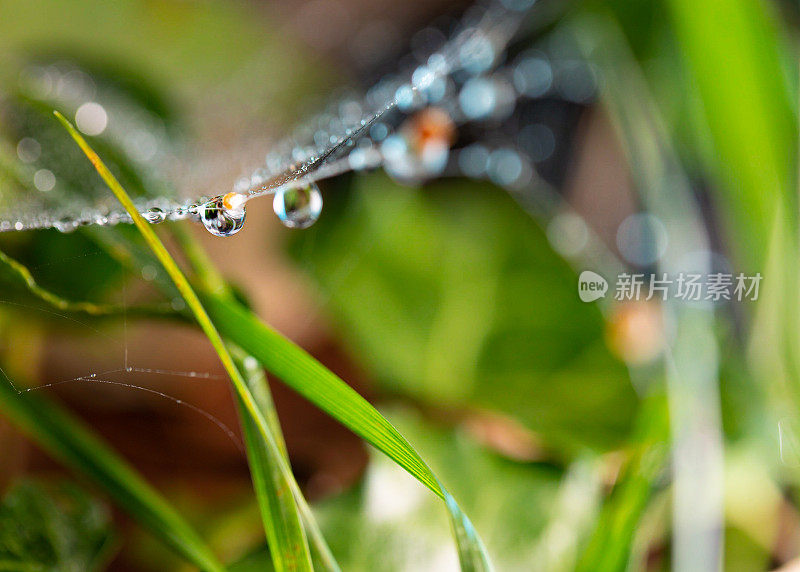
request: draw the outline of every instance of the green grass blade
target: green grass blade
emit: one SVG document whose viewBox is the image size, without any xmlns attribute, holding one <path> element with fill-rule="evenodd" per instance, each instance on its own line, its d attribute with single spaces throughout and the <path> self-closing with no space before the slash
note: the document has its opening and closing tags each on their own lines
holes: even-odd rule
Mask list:
<svg viewBox="0 0 800 572">
<path fill-rule="evenodd" d="M 252 433 L 256 428 L 243 416 L 243 424 L 246 420 L 251 426 L 244 425 L 245 435 L 254 483 L 266 531 L 273 526 L 273 514 L 286 514 L 292 507 L 275 506 L 277 500 L 289 505 L 289 495 L 294 494 L 296 505 L 296 514 L 287 514 L 287 518 L 300 518 L 305 526 L 316 567 L 331 572 L 339 572 L 340 569 L 317 524 L 315 517 L 298 487 L 294 487 L 290 490 L 283 489 L 280 480 L 274 473 L 280 470 L 280 463 L 270 458 L 268 448 L 249 442 L 258 435 Z M 288 454 L 271 393 L 261 365 L 252 356 L 237 359 L 237 365 L 244 375 L 249 387 L 266 419 L 281 455 L 288 463 Z M 276 545 L 270 538 L 268 531 L 269 546 Z"/>
<path fill-rule="evenodd" d="M 702 102 L 702 113 L 716 153 L 707 159 L 723 184 L 723 197 L 734 220 L 740 255 L 757 268 L 762 268 L 778 209 L 782 207 L 785 219 L 795 229 L 797 204 L 795 188 L 797 157 L 797 120 L 794 100 L 786 78 L 797 70 L 784 70 L 781 42 L 774 21 L 770 19 L 769 9 L 776 7 L 760 0 L 668 0 L 675 32 L 693 83 L 696 87 Z"/>
<path fill-rule="evenodd" d="M 287 523 L 303 531 L 301 523 L 304 517 L 301 506 L 307 507 L 301 494 L 297 499 L 291 486 L 281 477 L 281 462 L 271 457 L 271 450 L 260 440 L 257 428 L 252 420 L 248 418 L 241 401 L 239 401 L 240 412 L 254 487 L 260 508 L 269 547 L 280 546 L 292 541 L 291 531 Z M 288 462 L 288 457 L 274 406 L 263 371 L 258 363 L 250 364 L 246 358 L 237 360 L 237 365 L 244 375 L 247 383 L 271 430 L 280 455 Z M 324 540 L 320 536 L 312 538 L 314 547 L 326 557 L 322 559 L 325 570 L 339 570 Z"/>
<path fill-rule="evenodd" d="M 8 276 L 17 281 L 32 294 L 56 309 L 66 312 L 82 313 L 94 316 L 142 316 L 163 317 L 177 314 L 169 305 L 153 306 L 135 306 L 131 307 L 121 305 L 69 300 L 39 285 L 27 267 L 0 250 L 0 266 L 5 269 Z"/>
<path fill-rule="evenodd" d="M 371 405 L 350 387 L 306 352 L 264 324 L 248 310 L 233 300 L 201 293 L 204 305 L 224 336 L 252 355 L 270 371 L 306 398 L 391 458 L 436 494 L 444 500 L 449 512 L 458 547 L 462 570 L 490 570 L 491 566 L 484 547 L 469 520 L 419 455 L 401 434 Z"/>
<path fill-rule="evenodd" d="M 240 348 L 236 348 L 234 354 L 237 358 L 239 368 L 245 376 L 248 384 L 266 420 L 276 444 L 285 461 L 290 462 L 277 413 L 262 364 L 244 352 Z M 181 248 L 201 289 L 232 299 L 232 290 L 215 267 L 212 261 L 189 233 L 179 226 L 173 226 L 171 230 L 176 242 Z M 294 495 L 307 535 L 315 568 L 332 572 L 339 572 L 340 568 L 324 537 L 313 513 L 292 476 L 290 476 Z"/>
<path fill-rule="evenodd" d="M 307 546 L 307 541 L 297 506 L 294 500 L 290 486 L 282 474 L 278 463 L 272 456 L 261 438 L 255 422 L 248 415 L 245 407 L 238 395 L 237 398 L 253 483 L 261 513 L 267 540 L 276 570 L 287 570 L 312 569 L 310 554 L 306 548 L 307 559 L 302 550 L 293 550 L 280 547 L 288 547 L 299 538 L 300 542 Z M 307 562 L 301 562 L 305 557 Z"/>
<path fill-rule="evenodd" d="M 256 430 L 263 446 L 269 449 L 269 458 L 276 463 L 280 470 L 271 472 L 269 478 L 280 479 L 280 490 L 291 490 L 292 485 L 296 486 L 290 470 L 271 434 L 267 422 L 221 337 L 189 282 L 151 227 L 140 214 L 124 189 L 85 140 L 61 114 L 55 112 L 56 116 L 84 152 L 102 178 L 132 218 L 137 228 L 170 277 L 217 353 L 231 380 L 242 408 L 247 415 L 246 433 Z M 307 540 L 298 519 L 290 517 L 297 508 L 281 513 L 284 518 L 280 523 L 273 523 L 274 527 L 267 533 L 275 532 L 274 538 L 282 543 L 270 547 L 276 570 L 313 571 Z M 269 507 L 279 509 L 287 507 L 279 499 Z M 256 452 L 254 457 L 263 461 L 264 451 Z M 267 481 L 258 475 L 259 483 L 265 485 Z M 266 485 L 261 490 L 266 493 Z M 249 436 L 256 438 L 254 432 Z M 283 498 L 292 498 L 290 494 Z M 273 515 L 279 514 L 271 511 Z"/>
<path fill-rule="evenodd" d="M 707 160 L 722 182 L 720 196 L 732 219 L 730 235 L 738 247 L 736 254 L 753 270 L 769 278 L 769 292 L 759 300 L 758 319 L 751 335 L 752 355 L 756 356 L 759 373 L 766 380 L 786 379 L 791 398 L 800 403 L 800 303 L 797 296 L 800 282 L 797 271 L 797 260 L 800 255 L 797 180 L 798 155 L 797 64 L 787 29 L 783 38 L 779 27 L 778 6 L 761 0 L 710 0 L 703 2 L 688 0 L 668 0 L 674 29 L 691 77 L 702 102 L 701 113 L 714 148 L 714 155 Z"/>
<path fill-rule="evenodd" d="M 0 407 L 7 418 L 53 456 L 75 471 L 84 474 L 107 492 L 134 519 L 202 570 L 216 572 L 224 570 L 212 552 L 197 534 L 169 504 L 154 490 L 123 460 L 109 447 L 79 421 L 60 407 L 46 399 L 29 392 L 20 394 L 8 383 L 3 380 L 0 384 Z"/>
<path fill-rule="evenodd" d="M 633 437 L 632 453 L 625 466 L 620 477 L 596 522 L 594 531 L 576 568 L 580 572 L 624 570 L 628 568 L 634 540 L 643 515 L 658 486 L 658 481 L 667 469 L 669 449 L 664 445 L 669 437 L 669 426 L 666 399 L 659 394 L 646 399 L 637 419 L 637 428 Z"/>
<path fill-rule="evenodd" d="M 131 216 L 138 229 L 173 281 L 217 352 L 232 381 L 243 406 L 256 425 L 266 445 L 273 449 L 273 458 L 284 464 L 264 417 L 225 345 L 215 323 L 226 337 L 260 361 L 263 365 L 304 396 L 393 459 L 445 501 L 453 528 L 462 569 L 466 571 L 490 570 L 491 566 L 485 548 L 470 521 L 413 448 L 387 420 L 349 386 L 300 348 L 265 326 L 247 310 L 230 300 L 214 295 L 205 296 L 202 302 L 155 233 L 137 210 L 130 198 L 102 161 L 70 123 L 59 112 L 54 113 L 88 157 L 106 183 Z M 302 542 L 309 568 L 308 546 L 303 535 Z M 299 548 L 297 544 L 285 548 Z M 214 319 L 207 313 L 205 304 Z"/>
</svg>

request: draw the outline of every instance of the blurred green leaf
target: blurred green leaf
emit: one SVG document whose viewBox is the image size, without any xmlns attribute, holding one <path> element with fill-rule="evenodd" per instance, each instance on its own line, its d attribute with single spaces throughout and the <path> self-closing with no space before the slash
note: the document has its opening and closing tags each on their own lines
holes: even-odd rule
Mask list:
<svg viewBox="0 0 800 572">
<path fill-rule="evenodd" d="M 666 398 L 662 395 L 653 395 L 648 398 L 641 408 L 637 420 L 637 425 L 628 450 L 629 456 L 613 489 L 594 524 L 594 531 L 584 550 L 576 570 L 586 571 L 603 570 L 624 570 L 628 567 L 635 535 L 640 526 L 642 517 L 667 468 L 669 445 L 669 428 Z"/>
<path fill-rule="evenodd" d="M 787 223 L 794 233 L 797 227 L 796 169 L 798 136 L 795 89 L 789 80 L 798 70 L 785 68 L 784 46 L 771 11 L 777 7 L 760 0 L 714 0 L 700 3 L 689 0 L 669 0 L 676 37 L 703 105 L 703 118 L 712 138 L 715 151 L 710 168 L 722 181 L 721 195 L 732 218 L 730 231 L 738 246 L 737 253 L 753 269 L 762 269 L 767 256 L 767 248 L 775 223 Z"/>
<path fill-rule="evenodd" d="M 796 58 L 775 11 L 779 6 L 760 0 L 716 0 L 700 3 L 683 0 L 669 0 L 674 30 L 687 66 L 692 87 L 696 87 L 702 103 L 700 131 L 710 135 L 714 153 L 705 158 L 709 169 L 720 180 L 718 195 L 728 218 L 726 231 L 735 244 L 733 250 L 744 267 L 765 277 L 764 293 L 759 299 L 758 318 L 751 334 L 751 360 L 756 373 L 782 393 L 781 401 L 793 401 L 795 410 L 800 399 L 800 307 L 797 262 L 800 252 L 798 241 L 798 87 Z"/>
<path fill-rule="evenodd" d="M 490 408 L 508 412 L 552 442 L 576 450 L 586 445 L 608 448 L 626 436 L 637 400 L 624 367 L 608 352 L 603 339 L 603 321 L 596 307 L 578 300 L 575 273 L 550 247 L 543 231 L 505 192 L 484 184 L 460 181 L 437 182 L 417 191 L 400 187 L 381 174 L 356 177 L 350 190 L 338 186 L 325 194 L 326 209 L 316 226 L 295 236 L 291 254 L 319 283 L 330 310 L 334 312 L 354 357 L 369 367 L 386 389 L 433 404 Z"/>
<path fill-rule="evenodd" d="M 15 485 L 6 495 L 0 504 L 0 570 L 46 570 L 64 572 L 87 572 L 104 569 L 114 547 L 114 537 L 110 515 L 105 506 L 74 486 L 63 486 L 55 493 L 34 482 L 23 482 Z"/>
<path fill-rule="evenodd" d="M 3 292 L 6 297 L 10 297 L 13 289 L 19 292 L 26 291 L 34 297 L 61 311 L 73 313 L 84 313 L 93 316 L 119 316 L 123 315 L 161 317 L 172 315 L 177 316 L 173 309 L 168 305 L 154 306 L 130 306 L 71 300 L 65 298 L 39 285 L 27 267 L 0 251 L 0 282 L 3 286 Z M 6 298 L 5 303 L 17 304 Z M 25 304 L 25 310 L 31 309 Z M 52 316 L 49 312 L 44 315 Z M 60 313 L 55 316 L 62 317 Z"/>
</svg>

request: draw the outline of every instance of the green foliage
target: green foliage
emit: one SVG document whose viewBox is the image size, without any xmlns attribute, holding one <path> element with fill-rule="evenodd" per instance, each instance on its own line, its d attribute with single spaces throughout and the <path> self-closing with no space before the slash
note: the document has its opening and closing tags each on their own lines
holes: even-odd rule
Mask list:
<svg viewBox="0 0 800 572">
<path fill-rule="evenodd" d="M 287 479 L 281 472 L 281 464 L 273 458 L 274 451 L 265 445 L 260 438 L 258 428 L 239 399 L 239 408 L 254 488 L 259 504 L 271 554 L 279 557 L 272 559 L 275 570 L 312 569 L 310 552 L 304 552 L 301 547 L 306 546 L 306 536 L 301 521 L 300 510 L 296 503 Z M 288 458 L 268 386 L 260 364 L 251 358 L 254 363 L 249 369 L 245 363 L 246 357 L 236 365 L 242 373 L 257 405 L 267 421 L 277 446 L 277 452 L 288 464 Z"/>
<path fill-rule="evenodd" d="M 230 378 L 241 406 L 246 415 L 247 445 L 256 448 L 250 452 L 251 463 L 268 473 L 257 477 L 257 485 L 263 493 L 266 489 L 266 479 L 277 487 L 270 492 L 274 497 L 271 514 L 281 518 L 267 530 L 279 544 L 273 545 L 272 555 L 277 570 L 312 570 L 311 558 L 304 531 L 301 525 L 296 502 L 287 492 L 297 487 L 287 461 L 283 456 L 267 423 L 263 410 L 256 401 L 242 374 L 235 365 L 231 354 L 191 285 L 154 231 L 138 211 L 130 197 L 100 158 L 71 124 L 59 112 L 54 113 L 96 169 L 98 173 L 128 213 L 147 244 L 164 268 L 185 301 L 200 327 L 213 346 Z"/>
<path fill-rule="evenodd" d="M 191 286 L 149 227 L 104 229 L 86 228 L 69 237 L 50 231 L 1 238 L 10 257 L 0 256 L 3 298 L 46 303 L 58 311 L 105 314 L 119 310 L 106 302 L 130 272 L 163 261 L 178 287 L 161 271 L 154 283 L 167 301 L 182 291 L 235 381 L 254 485 L 269 546 L 230 566 L 234 571 L 337 568 L 289 469 L 288 460 L 261 365 L 389 457 L 372 454 L 364 482 L 319 506 L 320 523 L 344 569 L 378 571 L 452 562 L 457 552 L 446 546 L 447 526 L 438 500 L 400 470 L 400 466 L 447 502 L 464 569 L 487 567 L 481 543 L 448 490 L 463 504 L 502 569 L 622 570 L 640 553 L 667 551 L 660 536 L 641 538 L 640 531 L 661 485 L 667 460 L 667 411 L 659 399 L 638 399 L 625 367 L 608 353 L 603 338 L 604 321 L 596 306 L 577 301 L 574 271 L 550 249 L 544 232 L 504 193 L 485 184 L 443 181 L 418 190 L 403 189 L 381 174 L 364 174 L 327 189 L 325 211 L 315 228 L 291 235 L 290 254 L 315 282 L 352 354 L 386 394 L 403 398 L 406 406 L 382 415 L 334 374 L 266 325 L 237 300 L 182 229 L 169 229 L 194 272 Z M 689 190 L 691 176 L 716 181 L 711 203 L 723 205 L 721 230 L 744 271 L 770 269 L 768 281 L 775 286 L 756 345 L 766 346 L 772 381 L 799 374 L 792 365 L 797 341 L 796 65 L 770 9 L 761 0 L 643 3 L 620 1 L 602 5 L 622 23 L 639 63 L 608 51 L 588 55 L 612 72 L 641 72 L 649 86 L 625 73 L 606 73 L 614 84 L 607 108 L 632 158 L 632 174 L 647 205 L 655 199 L 677 202 L 660 153 L 670 136 L 687 147 L 676 150 L 685 165 L 668 164 Z M 121 46 L 139 66 L 155 66 L 141 82 L 131 69 L 90 65 L 100 96 L 112 95 L 163 120 L 172 152 L 180 149 L 185 128 L 168 100 L 146 85 L 170 82 L 185 102 L 202 99 L 232 61 L 255 55 L 254 69 L 232 89 L 253 109 L 269 104 L 270 115 L 278 112 L 273 93 L 293 101 L 319 84 L 277 36 L 263 33 L 239 11 L 220 4 L 176 5 L 139 13 L 129 1 L 115 6 L 77 0 L 86 10 L 70 8 L 71 15 L 99 31 L 90 38 L 78 38 L 71 24 L 54 33 L 53 38 L 84 43 L 95 53 Z M 222 570 L 213 553 L 174 509 L 121 459 L 62 408 L 36 394 L 18 394 L 0 378 L 0 410 L 48 452 L 101 487 L 138 522 L 201 570 Z M 106 519 L 93 501 L 58 498 L 27 484 L 12 492 L 0 508 L 0 567 L 99 569 L 111 544 Z M 33 192 L 13 164 L 13 144 L 23 136 L 36 136 L 44 145 L 42 164 L 56 173 L 62 193 L 47 200 L 69 205 L 107 195 L 89 166 L 51 118 L 49 101 L 14 92 L 3 95 L 5 147 L 0 148 L 0 184 L 6 201 Z M 451 417 L 476 410 L 497 410 L 533 430 L 553 464 L 510 461 L 478 445 Z M 136 195 L 169 194 L 160 171 L 141 168 L 125 151 L 124 138 L 108 131 L 92 142 L 116 179 Z M 723 401 L 737 395 L 735 440 L 770 417 L 737 338 L 717 337 L 736 358 L 738 389 L 723 384 Z M 748 569 L 763 567 L 770 554 L 748 526 L 727 525 L 726 560 Z M 9 6 L 11 26 L 0 24 L 0 51 L 24 37 L 41 41 L 41 3 L 36 0 Z M 600 451 L 620 456 L 622 469 L 601 506 Z M 229 359 L 234 343 L 257 361 L 251 369 Z M 80 273 L 69 260 L 90 250 L 99 252 Z M 653 126 L 648 87 L 666 124 Z M 175 37 L 182 47 L 161 59 L 165 40 Z M 221 36 L 208 43 L 203 30 L 212 21 Z M 388 494 L 402 506 L 392 512 L 379 507 Z M 294 76 L 313 79 L 300 90 L 290 88 Z M 660 375 L 647 370 L 639 375 L 660 387 Z M 583 505 L 569 504 L 577 485 Z M 451 422 L 431 422 L 444 410 Z M 141 45 L 141 29 L 153 40 Z"/>
<path fill-rule="evenodd" d="M 439 476 L 448 483 L 482 534 L 498 570 L 523 570 L 544 569 L 550 554 L 535 541 L 547 527 L 549 519 L 556 513 L 561 470 L 545 464 L 518 462 L 504 458 L 476 443 L 464 431 L 434 424 L 409 407 L 386 410 L 386 415 L 399 430 L 416 444 Z M 342 495 L 321 503 L 318 510 L 320 522 L 344 569 L 386 571 L 424 568 L 431 565 L 446 569 L 456 561 L 456 552 L 447 546 L 448 528 L 446 520 L 440 517 L 435 503 L 420 486 L 410 480 L 394 465 L 373 452 L 367 473 L 362 483 Z M 588 511 L 593 500 L 590 495 L 582 499 Z M 487 486 L 487 483 L 502 483 L 502 486 Z M 577 519 L 579 510 L 569 516 Z"/>
<path fill-rule="evenodd" d="M 208 296 L 202 302 L 176 263 L 150 226 L 137 210 L 131 199 L 114 176 L 75 128 L 60 113 L 54 112 L 128 213 L 147 244 L 161 263 L 214 348 L 230 377 L 241 403 L 260 434 L 261 442 L 269 451 L 270 461 L 280 467 L 279 476 L 273 472 L 271 478 L 280 477 L 284 491 L 295 483 L 290 470 L 267 424 L 266 417 L 236 366 L 214 323 L 219 322 L 222 334 L 255 357 L 267 368 L 345 425 L 387 454 L 444 500 L 450 515 L 462 569 L 482 571 L 492 569 L 483 545 L 471 523 L 451 495 L 437 479 L 412 447 L 376 410 L 341 380 L 300 348 L 265 326 L 246 309 L 220 295 Z M 302 531 L 295 522 L 293 536 L 272 552 L 277 569 L 310 566 L 310 555 Z M 204 301 L 211 309 L 214 321 L 204 308 Z M 284 518 L 284 524 L 291 527 L 292 522 Z"/>
<path fill-rule="evenodd" d="M 690 73 L 690 80 L 695 85 L 703 104 L 703 117 L 712 139 L 715 152 L 710 166 L 721 181 L 720 194 L 729 209 L 739 238 L 737 254 L 755 268 L 763 268 L 774 224 L 781 222 L 780 215 L 795 231 L 797 136 L 796 97 L 786 77 L 796 75 L 796 69 L 785 70 L 782 41 L 771 14 L 762 0 L 716 0 L 699 4 L 688 0 L 670 0 L 668 4 L 674 18 L 674 30 Z"/>
<path fill-rule="evenodd" d="M 400 431 L 414 441 L 436 472 L 447 481 L 481 530 L 498 570 L 570 570 L 575 561 L 587 524 L 591 522 L 599 497 L 596 468 L 583 460 L 566 472 L 547 464 L 511 461 L 477 444 L 463 430 L 430 422 L 411 407 L 389 409 L 384 413 Z M 320 503 L 316 510 L 319 521 L 343 569 L 383 572 L 434 567 L 449 569 L 456 562 L 456 551 L 448 546 L 449 529 L 435 499 L 386 458 L 372 451 L 367 472 L 362 482 L 341 494 Z M 261 550 L 250 555 L 231 569 L 238 572 L 258 569 L 259 563 L 268 563 L 268 550 Z M 560 537 L 559 550 L 550 550 L 546 541 Z M 486 482 L 503 483 L 502 487 L 487 487 Z"/>
<path fill-rule="evenodd" d="M 32 392 L 18 393 L 5 379 L 0 382 L 0 408 L 5 416 L 45 450 L 73 470 L 83 474 L 105 490 L 117 503 L 151 532 L 200 568 L 207 571 L 218 571 L 223 569 L 215 557 L 195 532 L 159 493 L 152 489 L 132 468 L 80 421 L 57 405 Z"/>
<path fill-rule="evenodd" d="M 105 506 L 74 486 L 62 486 L 56 492 L 34 482 L 20 482 L 7 492 L 0 505 L 0 570 L 71 572 L 89 572 L 104 569 L 116 545 L 109 511 Z"/>
<path fill-rule="evenodd" d="M 428 404 L 489 408 L 509 413 L 553 442 L 576 451 L 586 445 L 603 448 L 617 444 L 627 435 L 637 401 L 624 367 L 607 350 L 603 337 L 603 322 L 596 306 L 582 303 L 575 294 L 576 273 L 551 248 L 543 231 L 506 193 L 482 183 L 439 182 L 415 191 L 400 187 L 381 174 L 354 178 L 352 190 L 339 185 L 326 194 L 326 210 L 315 227 L 296 235 L 292 245 L 293 256 L 316 280 L 354 353 L 389 391 L 409 395 Z"/>
</svg>

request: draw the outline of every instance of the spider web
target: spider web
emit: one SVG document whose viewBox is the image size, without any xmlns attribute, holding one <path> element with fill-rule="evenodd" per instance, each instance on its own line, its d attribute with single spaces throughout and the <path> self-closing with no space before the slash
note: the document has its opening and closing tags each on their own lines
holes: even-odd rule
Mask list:
<svg viewBox="0 0 800 572">
<path fill-rule="evenodd" d="M 497 2 L 470 8 L 451 31 L 449 40 L 420 59 L 409 69 L 385 76 L 361 96 L 336 99 L 273 149 L 251 175 L 233 182 L 232 190 L 250 200 L 354 171 L 383 167 L 399 181 L 414 184 L 439 176 L 464 176 L 491 180 L 509 190 L 534 216 L 552 217 L 560 204 L 555 193 L 534 171 L 535 155 L 518 144 L 519 115 L 526 101 L 548 96 L 583 105 L 594 97 L 593 70 L 572 51 L 557 58 L 547 58 L 540 49 L 521 51 L 529 45 L 533 3 Z M 173 143 L 167 128 L 154 113 L 145 111 L 120 88 L 96 83 L 90 74 L 70 62 L 48 62 L 30 65 L 21 76 L 22 91 L 33 100 L 68 111 L 81 131 L 89 135 L 99 130 L 143 175 L 128 185 L 142 214 L 159 208 L 168 220 L 198 220 L 196 208 L 213 198 L 204 196 L 182 197 L 163 183 L 181 152 Z M 131 222 L 96 177 L 80 177 L 80 193 L 69 192 L 54 181 L 59 163 L 86 162 L 77 152 L 69 157 L 53 156 L 50 144 L 55 136 L 45 128 L 42 136 L 20 138 L 14 151 L 19 161 L 5 170 L 5 192 L 0 194 L 0 232 L 53 228 L 67 232 L 86 225 L 111 225 Z M 134 382 L 137 375 L 149 374 L 206 381 L 220 377 L 207 372 L 162 369 L 129 363 L 128 318 L 124 312 L 122 341 L 66 315 L 43 308 L 34 308 L 89 329 L 123 349 L 122 367 L 82 374 L 32 387 L 21 387 L 3 374 L 17 392 L 41 391 L 68 384 L 99 383 L 155 395 L 190 409 L 212 422 L 241 448 L 241 443 L 234 432 L 210 412 L 164 392 Z M 425 155 L 408 144 L 408 126 L 414 116 L 430 106 L 442 109 L 454 128 L 467 135 L 459 148 L 441 150 L 435 166 L 427 165 Z M 324 306 L 333 296 L 333 291 L 371 250 L 371 242 L 339 262 L 340 269 L 319 304 Z M 493 155 L 509 160 L 519 172 L 515 177 L 504 176 L 502 160 L 493 173 L 490 166 Z M 485 155 L 483 170 L 469 170 L 476 153 Z M 387 142 L 406 139 L 406 149 L 398 155 Z M 128 307 L 124 286 L 121 305 Z M 42 159 L 48 159 L 51 168 L 41 167 Z M 513 60 L 509 55 L 510 48 L 519 53 Z M 530 86 L 539 80 L 540 88 Z"/>
<path fill-rule="evenodd" d="M 509 131 L 513 112 L 520 101 L 545 95 L 549 86 L 539 92 L 528 85 L 556 72 L 536 55 L 504 66 L 511 41 L 526 44 L 533 3 L 499 2 L 469 9 L 453 29 L 449 40 L 405 71 L 386 75 L 361 96 L 338 99 L 270 151 L 264 164 L 232 184 L 232 190 L 247 200 L 320 181 L 350 171 L 383 167 L 401 181 L 414 183 L 445 174 L 475 175 L 459 167 L 457 150 L 439 149 L 438 155 L 412 147 L 414 134 L 408 135 L 409 118 L 430 105 L 444 110 L 455 127 L 479 130 L 479 139 L 512 148 L 517 134 Z M 95 83 L 91 75 L 75 65 L 59 62 L 29 66 L 22 74 L 21 88 L 26 97 L 36 100 L 40 106 L 62 109 L 89 136 L 100 132 L 135 169 L 137 175 L 127 185 L 141 213 L 158 212 L 158 220 L 198 220 L 203 205 L 215 197 L 201 196 L 181 198 L 161 181 L 179 158 L 180 149 L 172 145 L 168 129 L 155 114 L 140 108 L 119 87 Z M 39 136 L 24 136 L 16 143 L 17 162 L 6 170 L 9 181 L 0 197 L 0 232 L 50 228 L 69 232 L 81 226 L 131 223 L 131 217 L 119 208 L 96 177 L 81 177 L 75 185 L 62 185 L 59 167 L 68 172 L 81 160 L 77 155 L 66 156 L 51 144 L 53 136 L 46 130 Z M 571 58 L 558 74 L 564 84 L 548 93 L 574 100 L 591 100 L 592 69 L 585 65 L 575 73 L 575 58 Z M 530 154 L 516 148 L 517 161 L 523 163 L 524 176 L 501 182 L 520 189 L 533 177 Z M 397 134 L 407 149 L 397 150 Z M 581 93 L 581 84 L 590 86 L 589 93 Z M 531 62 L 540 62 L 540 69 L 531 69 Z"/>
</svg>

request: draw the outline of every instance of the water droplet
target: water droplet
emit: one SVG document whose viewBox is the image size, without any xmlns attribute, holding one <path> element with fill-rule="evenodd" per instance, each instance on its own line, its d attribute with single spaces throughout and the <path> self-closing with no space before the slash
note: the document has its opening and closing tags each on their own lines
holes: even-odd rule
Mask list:
<svg viewBox="0 0 800 572">
<path fill-rule="evenodd" d="M 276 192 L 273 202 L 274 211 L 284 225 L 290 228 L 304 229 L 309 227 L 315 223 L 320 215 L 323 203 L 319 188 L 314 182 L 302 187 L 291 188 Z"/>
<path fill-rule="evenodd" d="M 69 233 L 74 231 L 78 226 L 72 218 L 68 217 L 65 217 L 58 220 L 53 223 L 53 227 L 60 232 L 65 233 Z"/>
<path fill-rule="evenodd" d="M 648 213 L 637 213 L 627 217 L 619 226 L 617 230 L 617 245 L 620 252 L 626 260 L 639 266 L 647 266 L 656 263 L 666 252 L 669 242 L 669 237 L 664 223 L 657 217 Z"/>
<path fill-rule="evenodd" d="M 157 207 L 151 207 L 143 216 L 148 222 L 152 224 L 157 224 L 163 222 L 166 218 L 166 213 L 161 209 Z"/>
<path fill-rule="evenodd" d="M 86 102 L 77 109 L 75 117 L 76 124 L 79 130 L 88 135 L 94 136 L 99 135 L 105 131 L 108 121 L 108 116 L 104 107 L 98 103 L 94 102 Z"/>
<path fill-rule="evenodd" d="M 35 188 L 43 192 L 47 192 L 53 189 L 56 183 L 56 178 L 52 171 L 45 169 L 40 169 L 35 172 L 33 180 Z"/>
<path fill-rule="evenodd" d="M 227 237 L 237 233 L 243 226 L 245 219 L 245 208 L 243 204 L 239 205 L 238 208 L 227 208 L 224 203 L 226 196 L 236 193 L 229 193 L 228 195 L 217 197 L 203 204 L 198 207 L 200 218 L 206 229 L 212 234 L 216 236 Z"/>
<path fill-rule="evenodd" d="M 155 279 L 157 275 L 157 270 L 155 266 L 151 265 L 146 265 L 142 267 L 141 272 L 142 278 L 146 281 L 151 281 Z"/>
<path fill-rule="evenodd" d="M 16 150 L 17 150 L 17 154 L 20 160 L 25 163 L 33 163 L 41 156 L 41 145 L 37 140 L 29 137 L 25 137 L 19 141 Z"/>
<path fill-rule="evenodd" d="M 513 83 L 519 93 L 527 97 L 534 98 L 541 97 L 551 88 L 553 80 L 553 71 L 550 62 L 542 55 L 533 55 L 523 59 L 517 63 L 513 71 Z"/>
<path fill-rule="evenodd" d="M 247 191 L 250 187 L 250 183 L 251 179 L 248 177 L 241 177 L 234 183 L 234 191 L 239 192 L 243 192 Z"/>
</svg>

